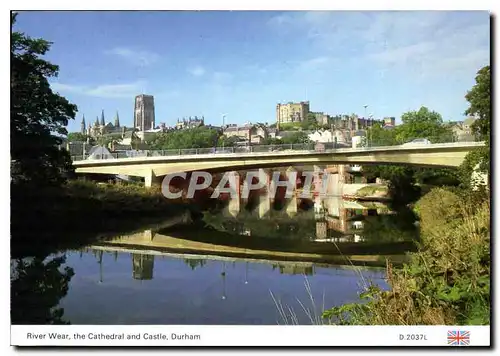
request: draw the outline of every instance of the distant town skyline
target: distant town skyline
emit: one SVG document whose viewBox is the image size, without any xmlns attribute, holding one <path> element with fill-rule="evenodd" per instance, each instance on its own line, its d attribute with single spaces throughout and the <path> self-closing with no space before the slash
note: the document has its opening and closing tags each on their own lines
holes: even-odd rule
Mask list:
<svg viewBox="0 0 500 356">
<path fill-rule="evenodd" d="M 77 105 L 79 110 L 75 121 L 69 122 L 68 131 L 80 131 L 82 114 L 90 121 L 104 110 L 107 123 L 119 112 L 121 125 L 133 127 L 134 99 L 138 94 L 154 95 L 156 124 L 175 125 L 177 117 L 204 116 L 206 124 L 221 125 L 224 112 L 226 123 L 263 122 L 274 123 L 277 103 L 311 101 L 311 111 L 322 111 L 332 115 L 356 113 L 360 116 L 373 113 L 374 117 L 395 116 L 398 122 L 402 113 L 425 106 L 440 113 L 444 120 L 463 120 L 467 103 L 464 96 L 474 83 L 475 73 L 483 66 L 489 64 L 490 50 L 490 20 L 488 11 L 350 12 L 278 12 L 270 11 L 248 12 L 172 12 L 20 12 L 15 28 L 35 38 L 40 37 L 54 43 L 46 58 L 60 67 L 59 77 L 51 81 L 52 88 Z"/>
</svg>

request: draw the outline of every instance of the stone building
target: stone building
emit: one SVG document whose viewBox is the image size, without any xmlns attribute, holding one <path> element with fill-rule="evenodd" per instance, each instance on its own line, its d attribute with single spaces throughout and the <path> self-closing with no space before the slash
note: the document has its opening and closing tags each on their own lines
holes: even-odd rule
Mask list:
<svg viewBox="0 0 500 356">
<path fill-rule="evenodd" d="M 313 112 L 314 115 L 316 120 L 319 125 L 323 125 L 323 126 L 328 124 L 329 120 L 328 119 L 328 115 L 323 112 Z"/>
<path fill-rule="evenodd" d="M 474 141 L 474 136 L 472 132 L 472 125 L 476 118 L 470 117 L 463 121 L 451 122 L 450 121 L 449 126 L 451 126 L 451 130 L 452 130 L 456 140 L 460 142 L 470 141 Z"/>
<path fill-rule="evenodd" d="M 276 122 L 278 129 L 280 124 L 287 123 L 301 122 L 306 119 L 308 114 L 310 110 L 310 105 L 309 101 L 304 101 L 296 103 L 290 102 L 286 104 L 277 104 L 276 109 Z"/>
<path fill-rule="evenodd" d="M 117 112 L 114 120 L 114 124 L 110 122 L 106 123 L 104 115 L 104 109 L 101 113 L 101 118 L 97 117 L 95 123 L 88 126 L 87 131 L 87 135 L 93 138 L 95 138 L 106 135 L 114 134 L 118 135 L 118 134 L 122 135 L 125 128 L 120 126 L 119 117 L 118 112 Z M 82 123 L 82 130 L 85 123 L 83 118 Z"/>
<path fill-rule="evenodd" d="M 141 131 L 151 130 L 155 128 L 155 117 L 154 96 L 142 94 L 135 97 L 135 101 L 134 112 L 134 127 Z"/>
<path fill-rule="evenodd" d="M 190 116 L 187 121 L 185 117 L 181 120 L 177 118 L 177 122 L 175 126 L 176 129 L 186 129 L 195 128 L 200 126 L 204 126 L 204 117 L 203 115 L 200 119 L 196 116 L 193 118 Z"/>
</svg>

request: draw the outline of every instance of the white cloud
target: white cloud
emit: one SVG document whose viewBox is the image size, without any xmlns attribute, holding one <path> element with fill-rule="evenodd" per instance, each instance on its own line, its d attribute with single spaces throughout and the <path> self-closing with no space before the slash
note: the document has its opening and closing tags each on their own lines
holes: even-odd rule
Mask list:
<svg viewBox="0 0 500 356">
<path fill-rule="evenodd" d="M 457 75 L 460 71 L 475 72 L 481 65 L 488 64 L 490 35 L 489 28 L 489 16 L 488 12 L 417 11 L 368 12 L 313 11 L 309 12 L 287 12 L 276 16 L 267 23 L 280 33 L 293 32 L 294 37 L 305 34 L 312 45 L 311 50 L 318 54 L 318 58 L 331 56 L 340 57 L 349 57 L 349 61 L 370 61 L 383 70 L 390 70 L 397 67 L 417 72 L 424 71 L 431 76 L 440 73 L 446 75 Z"/>
<path fill-rule="evenodd" d="M 129 48 L 122 47 L 118 47 L 113 49 L 105 52 L 108 54 L 115 55 L 120 57 L 135 65 L 140 66 L 147 66 L 151 65 L 156 62 L 160 59 L 160 55 L 156 53 L 149 51 L 140 50 L 136 50 Z"/>
<path fill-rule="evenodd" d="M 199 77 L 204 75 L 206 71 L 205 70 L 202 66 L 196 66 L 196 67 L 188 69 L 188 71 L 191 75 Z"/>
<path fill-rule="evenodd" d="M 73 93 L 89 96 L 105 98 L 130 98 L 142 92 L 146 83 L 143 81 L 138 81 L 133 83 L 101 85 L 95 86 L 89 86 L 71 85 L 57 82 L 51 83 L 51 88 L 56 91 L 60 92 Z"/>
<path fill-rule="evenodd" d="M 373 60 L 381 62 L 390 64 L 399 63 L 403 63 L 413 59 L 414 60 L 419 60 L 428 55 L 430 52 L 435 50 L 436 43 L 430 42 L 422 42 L 416 44 L 405 46 L 398 47 L 377 53 L 371 54 L 368 57 Z"/>
</svg>

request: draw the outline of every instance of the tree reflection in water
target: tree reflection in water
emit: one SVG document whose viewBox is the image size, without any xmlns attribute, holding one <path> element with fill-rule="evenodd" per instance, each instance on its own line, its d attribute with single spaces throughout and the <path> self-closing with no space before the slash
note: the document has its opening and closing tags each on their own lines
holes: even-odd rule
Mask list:
<svg viewBox="0 0 500 356">
<path fill-rule="evenodd" d="M 66 256 L 57 256 L 46 259 L 38 257 L 21 259 L 11 260 L 11 324 L 70 324 L 63 319 L 64 309 L 57 307 L 61 299 L 67 294 L 69 283 L 74 274 L 73 268 L 68 267 L 60 268 L 65 262 Z"/>
</svg>

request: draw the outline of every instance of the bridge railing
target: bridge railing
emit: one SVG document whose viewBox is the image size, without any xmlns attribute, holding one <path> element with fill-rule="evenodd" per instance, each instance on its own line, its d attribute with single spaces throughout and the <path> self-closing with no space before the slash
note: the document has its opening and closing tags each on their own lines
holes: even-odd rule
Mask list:
<svg viewBox="0 0 500 356">
<path fill-rule="evenodd" d="M 258 145 L 235 147 L 220 147 L 202 148 L 180 149 L 161 150 L 121 151 L 111 153 L 74 155 L 72 157 L 72 161 L 79 161 L 89 159 L 90 155 L 92 160 L 96 159 L 98 160 L 143 157 L 162 157 L 175 156 L 198 155 L 234 154 L 255 153 L 265 153 L 295 151 L 320 152 L 328 151 L 328 152 L 349 150 L 358 151 L 373 149 L 380 149 L 385 147 L 406 146 L 406 144 L 402 145 L 389 145 L 385 142 L 370 141 L 372 142 L 365 142 L 361 145 L 354 148 L 349 145 L 338 143 L 306 143 L 292 144 L 270 145 Z M 461 144 L 474 143 L 474 140 L 451 140 L 440 143 L 448 144 L 452 143 Z M 436 142 L 435 145 L 441 144 Z M 415 147 L 421 146 L 417 144 Z"/>
</svg>

